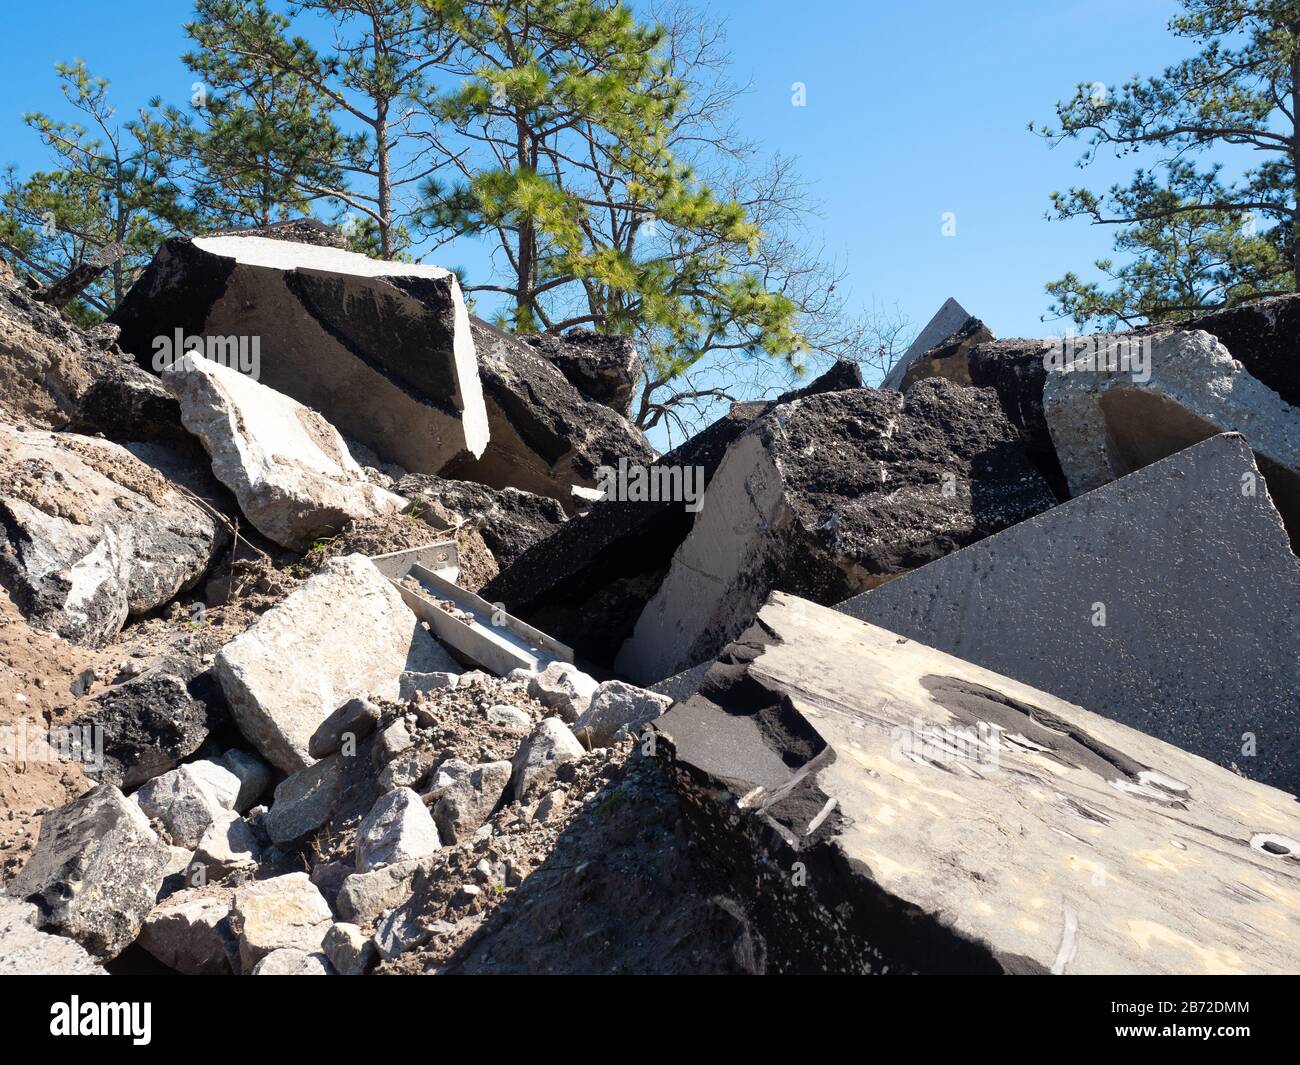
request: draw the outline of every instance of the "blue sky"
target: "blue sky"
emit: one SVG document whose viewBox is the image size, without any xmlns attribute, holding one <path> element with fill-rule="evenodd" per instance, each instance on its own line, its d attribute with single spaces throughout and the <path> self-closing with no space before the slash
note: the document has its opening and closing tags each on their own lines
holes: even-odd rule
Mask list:
<svg viewBox="0 0 1300 1065">
<path fill-rule="evenodd" d="M 1049 304 L 1042 285 L 1069 269 L 1084 270 L 1110 247 L 1110 233 L 1083 223 L 1044 221 L 1049 193 L 1081 180 L 1100 188 L 1127 174 L 1133 164 L 1107 161 L 1081 173 L 1073 165 L 1077 152 L 1071 144 L 1052 149 L 1026 130 L 1027 121 L 1051 119 L 1053 102 L 1070 94 L 1076 81 L 1116 83 L 1135 73 L 1154 74 L 1189 48 L 1164 30 L 1176 0 L 1013 0 L 849 3 L 824 0 L 713 0 L 708 7 L 728 21 L 735 79 L 753 83 L 737 114 L 742 130 L 770 150 L 795 155 L 824 212 L 809 228 L 809 237 L 847 261 L 854 303 L 897 305 L 918 329 L 947 296 L 954 296 L 1001 336 L 1038 335 L 1062 328 L 1039 320 Z M 43 4 L 7 5 L 5 59 L 0 68 L 0 158 L 28 169 L 43 162 L 42 148 L 19 118 L 28 109 L 59 112 L 53 62 L 80 57 L 113 83 L 114 100 L 127 113 L 155 94 L 183 103 L 192 79 L 178 59 L 186 43 L 180 27 L 191 7 L 183 0 L 51 0 Z M 475 266 L 473 249 L 457 249 L 441 256 L 445 264 Z M 807 107 L 791 106 L 791 85 L 806 84 Z M 941 235 L 943 213 L 956 214 L 956 237 Z"/>
</svg>

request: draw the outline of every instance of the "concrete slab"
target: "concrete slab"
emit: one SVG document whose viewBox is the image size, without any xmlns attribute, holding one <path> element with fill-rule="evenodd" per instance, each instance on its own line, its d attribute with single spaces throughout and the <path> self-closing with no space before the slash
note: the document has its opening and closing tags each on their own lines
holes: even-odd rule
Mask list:
<svg viewBox="0 0 1300 1065">
<path fill-rule="evenodd" d="M 657 720 L 659 751 L 685 807 L 699 856 L 715 890 L 739 902 L 770 972 L 1069 973 L 1286 973 L 1300 968 L 1300 940 L 1290 934 L 1300 902 L 1300 809 L 1293 798 L 1063 700 L 841 613 L 774 592 L 747 633 L 725 650 L 699 695 Z"/>
<path fill-rule="evenodd" d="M 350 555 L 335 559 L 218 652 L 213 667 L 239 728 L 264 758 L 289 774 L 314 764 L 308 749 L 313 732 L 341 705 L 358 695 L 397 700 L 404 671 L 430 672 L 457 667 L 447 652 L 429 636 L 392 584 L 362 555 Z"/>
<path fill-rule="evenodd" d="M 320 537 L 336 534 L 351 520 L 399 512 L 407 500 L 368 482 L 335 428 L 316 412 L 244 374 L 206 358 L 183 359 L 162 372 L 163 383 L 179 402 L 183 425 L 198 437 L 211 459 L 213 475 L 234 494 L 244 515 L 258 531 L 282 546 L 302 551 Z"/>
<path fill-rule="evenodd" d="M 949 296 L 886 375 L 882 383 L 881 388 L 901 390 L 908 371 L 921 356 L 959 331 L 973 317 L 954 299 Z"/>
<path fill-rule="evenodd" d="M 168 241 L 111 317 L 121 328 L 120 346 L 151 370 L 158 338 L 169 340 L 175 335 L 259 339 L 260 382 L 317 410 L 343 432 L 411 471 L 436 473 L 458 456 L 481 456 L 488 443 L 488 425 L 468 312 L 455 274 L 435 266 L 381 261 L 335 248 L 256 236 L 227 235 Z"/>
<path fill-rule="evenodd" d="M 483 589 L 484 598 L 505 603 L 510 610 L 569 645 L 587 660 L 608 668 L 635 625 L 641 611 L 667 574 L 673 553 L 690 532 L 696 516 L 683 499 L 601 499 L 587 513 L 577 514 L 520 555 Z M 805 386 L 770 401 L 737 402 L 716 422 L 659 458 L 650 471 L 695 470 L 699 487 L 706 488 L 729 447 L 757 418 L 794 399 L 815 394 L 863 387 L 858 365 L 841 361 Z"/>
<path fill-rule="evenodd" d="M 1219 432 L 1241 432 L 1251 444 L 1294 543 L 1300 544 L 1300 412 L 1248 373 L 1213 336 L 1203 331 L 1176 331 L 1148 336 L 1082 338 L 1097 350 L 1048 369 L 1043 389 L 1043 410 L 1055 450 L 1073 495 L 1079 495 Z"/>
<path fill-rule="evenodd" d="M 650 464 L 656 455 L 640 431 L 615 411 L 584 396 L 553 363 L 518 336 L 510 335 L 475 317 L 471 322 L 491 438 L 480 456 L 463 455 L 440 471 L 446 477 L 476 482 L 495 488 L 512 487 L 555 499 L 571 514 L 576 508 L 572 486 L 595 487 L 601 466 L 616 466 L 620 458 L 635 463 Z"/>
<path fill-rule="evenodd" d="M 1294 791 L 1300 787 L 1300 570 L 1245 439 L 1234 433 L 1210 439 L 838 605 L 839 610 L 1055 694 L 1226 766 L 1237 766 L 1249 777 Z"/>
<path fill-rule="evenodd" d="M 1290 293 L 1213 311 L 1181 323 L 1183 329 L 1207 331 L 1215 336 L 1252 376 L 1277 393 L 1284 401 L 1293 406 L 1300 406 L 1300 295 Z"/>
</svg>

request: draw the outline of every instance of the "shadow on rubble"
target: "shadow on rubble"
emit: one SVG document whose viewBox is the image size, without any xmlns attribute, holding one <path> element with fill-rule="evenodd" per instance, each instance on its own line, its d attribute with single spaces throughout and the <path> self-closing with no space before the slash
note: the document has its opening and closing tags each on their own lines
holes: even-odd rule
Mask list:
<svg viewBox="0 0 1300 1065">
<path fill-rule="evenodd" d="M 444 966 L 447 974 L 733 974 L 761 972 L 762 964 L 738 905 L 708 892 L 696 868 L 686 822 L 676 798 L 657 763 L 637 753 L 566 828 L 550 855 Z"/>
</svg>

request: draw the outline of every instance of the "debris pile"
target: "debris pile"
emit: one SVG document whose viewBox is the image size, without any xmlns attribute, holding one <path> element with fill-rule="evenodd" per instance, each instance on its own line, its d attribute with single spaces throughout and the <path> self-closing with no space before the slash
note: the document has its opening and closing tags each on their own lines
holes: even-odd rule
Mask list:
<svg viewBox="0 0 1300 1065">
<path fill-rule="evenodd" d="M 1293 403 L 1298 298 L 1265 301 L 1170 328 L 1057 341 L 1002 340 L 949 300 L 878 389 L 849 362 L 775 399 L 736 404 L 709 428 L 660 457 L 628 419 L 644 368 L 632 343 L 587 333 L 517 338 L 469 316 L 456 276 L 438 267 L 379 262 L 345 251 L 330 229 L 302 220 L 167 242 L 107 324 L 87 333 L 0 267 L 0 794 L 9 811 L 1 839 L 0 954 L 5 972 L 238 974 L 1295 971 L 1300 945 L 1278 933 L 1300 902 L 1297 714 L 1300 710 L 1300 412 Z"/>
</svg>

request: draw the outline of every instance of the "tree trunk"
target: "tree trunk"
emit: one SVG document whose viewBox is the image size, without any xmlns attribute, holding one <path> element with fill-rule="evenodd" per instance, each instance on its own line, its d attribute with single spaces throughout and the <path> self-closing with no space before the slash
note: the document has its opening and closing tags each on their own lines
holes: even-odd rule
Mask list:
<svg viewBox="0 0 1300 1065">
<path fill-rule="evenodd" d="M 1292 247 L 1291 252 L 1293 276 L 1292 292 L 1300 291 L 1300 47 L 1293 43 L 1291 62 L 1291 111 L 1293 122 L 1290 156 L 1294 203 L 1291 213 Z M 1300 24 L 1293 24 L 1291 28 L 1294 42 L 1300 34 Z"/>
<path fill-rule="evenodd" d="M 531 309 L 535 237 L 534 227 L 531 219 L 521 218 L 518 229 L 517 282 L 516 293 L 516 327 L 523 325 L 524 312 Z M 530 166 L 530 154 L 528 148 L 530 132 L 521 118 L 516 120 L 518 166 Z"/>
<path fill-rule="evenodd" d="M 392 186 L 390 148 L 386 118 L 388 106 L 386 101 L 377 108 L 377 119 L 375 128 L 378 186 L 377 190 L 381 257 L 386 260 L 392 260 L 394 254 L 392 224 Z"/>
</svg>

